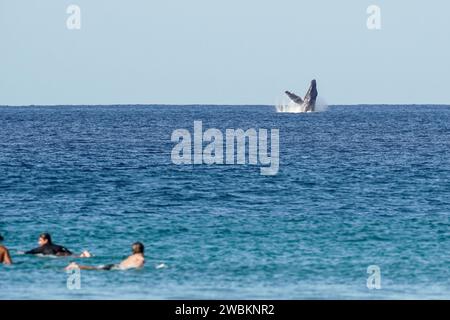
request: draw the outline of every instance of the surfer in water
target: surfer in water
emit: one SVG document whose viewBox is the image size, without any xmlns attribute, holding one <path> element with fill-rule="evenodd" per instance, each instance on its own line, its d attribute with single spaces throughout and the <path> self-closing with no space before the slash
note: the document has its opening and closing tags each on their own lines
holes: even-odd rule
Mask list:
<svg viewBox="0 0 450 320">
<path fill-rule="evenodd" d="M 119 270 L 138 269 L 143 267 L 145 262 L 144 251 L 144 246 L 141 242 L 137 242 L 132 245 L 132 254 L 124 260 L 118 264 L 112 264 L 96 266 L 88 266 L 78 265 L 77 263 L 73 262 L 64 269 L 69 270 L 77 269 L 84 270 Z"/>
<path fill-rule="evenodd" d="M 5 241 L 1 234 L 0 236 L 0 264 L 3 264 L 8 265 L 12 264 L 12 260 L 10 256 L 9 251 L 5 246 L 1 245 L 1 242 Z"/>
<path fill-rule="evenodd" d="M 39 237 L 38 241 L 39 247 L 25 252 L 25 254 L 31 254 L 35 255 L 37 254 L 46 255 L 63 256 L 61 257 L 68 256 L 76 256 L 80 257 L 85 258 L 91 257 L 91 255 L 88 251 L 84 251 L 81 255 L 74 255 L 71 251 L 64 247 L 59 245 L 53 244 L 52 239 L 50 234 L 46 233 L 42 233 Z"/>
</svg>

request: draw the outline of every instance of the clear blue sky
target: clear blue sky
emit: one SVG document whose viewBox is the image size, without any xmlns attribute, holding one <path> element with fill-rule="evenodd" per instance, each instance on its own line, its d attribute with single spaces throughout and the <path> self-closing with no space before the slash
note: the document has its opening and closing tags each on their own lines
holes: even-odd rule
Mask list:
<svg viewBox="0 0 450 320">
<path fill-rule="evenodd" d="M 119 104 L 136 103 L 191 104 L 272 104 L 282 97 L 283 91 L 287 89 L 303 94 L 312 78 L 318 79 L 319 94 L 330 104 L 387 103 L 427 103 L 450 104 L 450 5 L 449 1 L 387 0 L 372 1 L 360 0 L 335 1 L 331 0 L 159 0 L 0 0 L 0 105 L 59 104 Z M 82 21 L 81 30 L 71 31 L 66 28 L 66 8 L 71 3 L 81 7 Z M 382 29 L 378 31 L 367 30 L 367 8 L 372 3 L 381 6 Z"/>
</svg>

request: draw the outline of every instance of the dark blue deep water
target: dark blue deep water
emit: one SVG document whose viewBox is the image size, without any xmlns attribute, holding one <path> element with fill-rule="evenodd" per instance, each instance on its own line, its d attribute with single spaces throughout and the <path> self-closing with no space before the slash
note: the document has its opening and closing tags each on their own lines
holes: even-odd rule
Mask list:
<svg viewBox="0 0 450 320">
<path fill-rule="evenodd" d="M 332 106 L 325 112 L 310 114 L 277 113 L 270 106 L 164 106 L 4 107 L 0 109 L 0 229 L 16 263 L 12 266 L 0 266 L 0 299 L 103 299 L 254 298 L 295 299 L 450 298 L 450 106 L 368 106 Z M 280 170 L 277 176 L 261 176 L 258 165 L 177 166 L 171 163 L 171 131 L 180 128 L 193 129 L 193 120 L 202 120 L 204 128 L 276 128 L 280 130 Z M 80 290 L 68 290 L 66 286 L 67 275 L 63 269 L 73 258 L 30 257 L 19 253 L 35 246 L 39 232 L 50 231 L 55 241 L 78 253 L 86 248 L 95 254 L 95 258 L 80 260 L 85 264 L 93 265 L 118 262 L 129 253 L 131 243 L 138 240 L 146 245 L 147 262 L 144 269 L 136 271 L 82 271 Z M 368 265 L 378 265 L 381 270 L 381 290 L 369 290 L 366 285 Z M 167 264 L 167 268 L 155 269 L 159 263 Z"/>
</svg>

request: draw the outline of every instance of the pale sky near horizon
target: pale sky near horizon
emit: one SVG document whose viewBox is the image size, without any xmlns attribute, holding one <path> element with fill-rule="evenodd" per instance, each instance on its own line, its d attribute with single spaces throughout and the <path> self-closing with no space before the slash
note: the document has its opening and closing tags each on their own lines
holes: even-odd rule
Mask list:
<svg viewBox="0 0 450 320">
<path fill-rule="evenodd" d="M 443 0 L 422 1 L 414 0 L 349 0 L 345 1 L 253 0 L 108 0 L 0 0 L 0 105 L 111 104 L 273 104 L 283 98 L 283 91 L 290 90 L 304 96 L 311 79 L 317 78 L 320 97 L 330 105 L 383 103 L 392 104 L 450 104 L 449 78 L 450 74 L 450 3 Z M 81 30 L 68 30 L 66 9 L 71 3 L 81 7 Z M 373 3 L 381 8 L 381 30 L 368 30 L 366 8 Z"/>
</svg>

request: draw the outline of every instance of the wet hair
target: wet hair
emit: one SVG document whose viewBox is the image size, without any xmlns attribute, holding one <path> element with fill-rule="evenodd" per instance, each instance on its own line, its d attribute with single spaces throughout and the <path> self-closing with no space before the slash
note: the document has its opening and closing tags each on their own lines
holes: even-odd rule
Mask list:
<svg viewBox="0 0 450 320">
<path fill-rule="evenodd" d="M 52 243 L 51 235 L 48 233 L 42 233 L 41 235 L 40 233 L 40 238 L 41 238 L 48 241 L 49 244 L 53 244 Z"/>
<path fill-rule="evenodd" d="M 0 234 L 0 241 L 4 241 L 4 237 Z"/>
<path fill-rule="evenodd" d="M 133 243 L 132 247 L 133 249 L 133 253 L 139 253 L 143 254 L 144 252 L 144 245 L 140 242 L 136 242 L 134 243 Z"/>
</svg>

